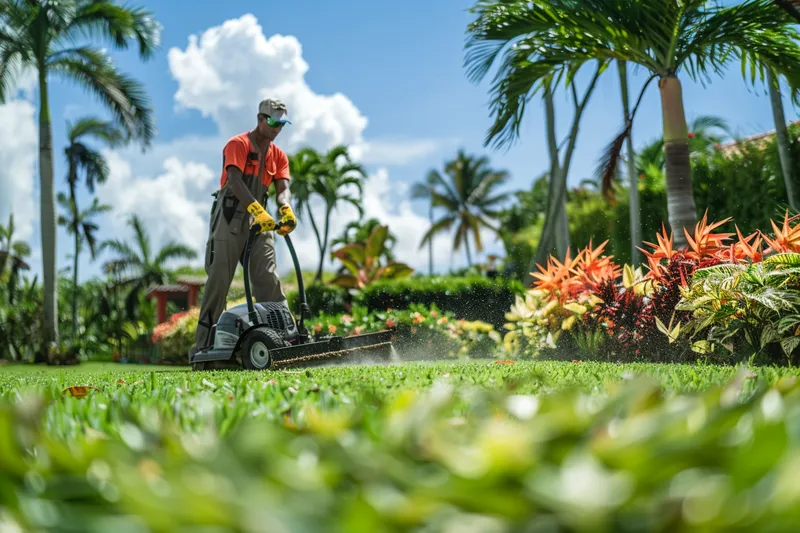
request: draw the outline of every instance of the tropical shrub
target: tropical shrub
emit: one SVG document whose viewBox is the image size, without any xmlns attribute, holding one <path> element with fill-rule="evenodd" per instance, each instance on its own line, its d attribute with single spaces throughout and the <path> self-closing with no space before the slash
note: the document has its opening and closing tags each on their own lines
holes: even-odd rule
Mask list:
<svg viewBox="0 0 800 533">
<path fill-rule="evenodd" d="M 469 321 L 483 321 L 500 330 L 505 322 L 504 315 L 515 300 L 515 295 L 524 293 L 524 286 L 517 280 L 512 280 L 474 275 L 469 277 L 451 276 L 417 276 L 396 280 L 377 281 L 362 289 L 354 298 L 354 302 L 370 309 L 406 309 L 413 304 L 432 306 Z"/>
<path fill-rule="evenodd" d="M 515 356 L 585 357 L 610 360 L 680 361 L 701 357 L 718 361 L 740 359 L 770 344 L 780 346 L 789 358 L 800 342 L 790 339 L 797 330 L 800 296 L 794 254 L 800 252 L 800 224 L 793 227 L 787 213 L 780 228 L 772 221 L 773 237 L 758 231 L 745 238 L 736 226 L 737 241 L 727 243 L 734 234 L 714 232 L 730 219 L 709 224 L 705 214 L 692 235 L 685 233 L 689 246 L 679 250 L 674 249 L 672 236 L 663 228 L 655 243 L 645 243 L 651 250 L 641 250 L 647 258 L 647 272 L 627 266 L 620 268 L 612 261 L 613 256 L 601 256 L 607 241 L 594 250 L 590 244 L 573 259 L 569 253 L 563 263 L 551 257 L 545 267 L 539 267 L 533 287 L 525 298 L 519 297 L 509 313 L 504 349 Z M 720 344 L 730 346 L 730 339 L 748 343 L 748 352 L 715 349 Z M 762 251 L 762 241 L 769 246 Z M 777 360 L 773 353 L 767 360 Z"/>
<path fill-rule="evenodd" d="M 362 289 L 366 286 L 380 279 L 397 279 L 409 276 L 413 273 L 413 269 L 406 264 L 389 259 L 382 265 L 382 258 L 386 255 L 388 231 L 388 226 L 382 225 L 374 228 L 365 242 L 354 242 L 347 244 L 332 252 L 330 257 L 337 258 L 341 261 L 344 270 L 328 283 L 332 285 L 353 289 Z"/>
</svg>

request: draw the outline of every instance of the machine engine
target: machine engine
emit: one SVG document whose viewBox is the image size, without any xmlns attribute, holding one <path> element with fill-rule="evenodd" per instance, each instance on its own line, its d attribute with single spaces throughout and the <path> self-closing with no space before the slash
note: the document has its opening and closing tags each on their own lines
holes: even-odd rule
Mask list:
<svg viewBox="0 0 800 533">
<path fill-rule="evenodd" d="M 213 350 L 225 349 L 230 350 L 234 349 L 239 338 L 245 330 L 252 326 L 249 316 L 247 304 L 243 303 L 223 312 L 216 324 L 212 327 L 213 343 Z M 285 300 L 281 302 L 271 302 L 255 303 L 254 306 L 258 312 L 261 325 L 274 330 L 287 342 L 291 342 L 295 340 L 298 334 L 297 326 Z"/>
</svg>

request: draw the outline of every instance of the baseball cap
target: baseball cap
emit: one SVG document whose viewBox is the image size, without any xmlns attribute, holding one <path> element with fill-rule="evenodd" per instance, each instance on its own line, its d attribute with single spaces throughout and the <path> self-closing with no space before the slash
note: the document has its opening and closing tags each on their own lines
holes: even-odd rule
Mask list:
<svg viewBox="0 0 800 533">
<path fill-rule="evenodd" d="M 258 112 L 265 115 L 282 124 L 291 124 L 291 122 L 284 117 L 288 115 L 288 112 L 285 104 L 278 99 L 269 98 L 261 101 L 259 105 Z"/>
</svg>

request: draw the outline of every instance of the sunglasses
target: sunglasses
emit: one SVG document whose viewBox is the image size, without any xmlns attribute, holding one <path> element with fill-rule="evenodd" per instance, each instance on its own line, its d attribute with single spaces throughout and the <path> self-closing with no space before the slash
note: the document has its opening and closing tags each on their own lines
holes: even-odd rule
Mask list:
<svg viewBox="0 0 800 533">
<path fill-rule="evenodd" d="M 291 123 L 287 120 L 276 120 L 271 117 L 268 115 L 261 114 L 262 117 L 264 117 L 270 127 L 277 127 L 282 126 L 288 123 Z"/>
</svg>

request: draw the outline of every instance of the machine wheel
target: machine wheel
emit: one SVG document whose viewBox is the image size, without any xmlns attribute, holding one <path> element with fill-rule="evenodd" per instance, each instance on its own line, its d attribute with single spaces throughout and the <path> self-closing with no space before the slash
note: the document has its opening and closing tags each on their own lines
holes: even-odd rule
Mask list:
<svg viewBox="0 0 800 533">
<path fill-rule="evenodd" d="M 272 360 L 270 354 L 270 350 L 286 346 L 285 342 L 281 336 L 273 330 L 264 328 L 251 331 L 247 333 L 241 348 L 241 359 L 244 367 L 249 370 L 263 370 L 268 368 L 272 365 Z"/>
<path fill-rule="evenodd" d="M 197 363 L 193 363 L 191 366 L 193 371 L 202 371 L 206 369 L 206 367 L 207 363 L 203 362 L 199 362 Z"/>
</svg>

